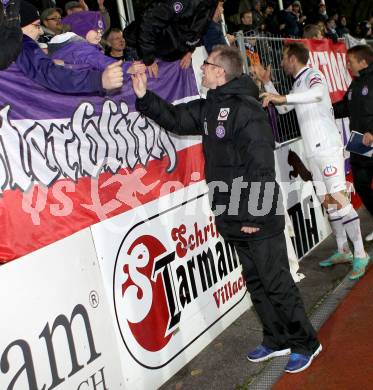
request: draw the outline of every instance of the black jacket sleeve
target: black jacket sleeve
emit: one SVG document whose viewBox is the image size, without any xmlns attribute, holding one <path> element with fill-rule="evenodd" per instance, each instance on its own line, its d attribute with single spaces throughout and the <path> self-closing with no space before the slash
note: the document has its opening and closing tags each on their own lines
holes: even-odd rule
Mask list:
<svg viewBox="0 0 373 390">
<path fill-rule="evenodd" d="M 333 104 L 333 109 L 335 118 L 338 119 L 348 117 L 350 116 L 350 113 L 348 107 L 348 102 L 347 98 L 348 94 L 348 90 L 344 95 L 343 99 Z"/>
<path fill-rule="evenodd" d="M 147 91 L 143 98 L 136 100 L 136 109 L 147 116 L 152 119 L 162 127 L 168 131 L 181 135 L 202 135 L 202 125 L 201 120 L 202 116 L 201 112 L 204 105 L 204 99 L 199 99 L 186 103 L 179 104 L 175 106 L 167 102 L 152 92 L 151 91 Z"/>
<path fill-rule="evenodd" d="M 22 45 L 22 31 L 19 24 L 19 20 L 18 16 L 19 12 L 19 0 L 11 1 L 5 11 L 0 0 L 0 70 L 6 69 L 17 57 L 21 49 Z"/>
<path fill-rule="evenodd" d="M 180 0 L 176 1 L 168 0 L 156 1 L 150 8 L 146 10 L 140 22 L 129 29 L 124 30 L 125 38 L 127 30 L 132 37 L 135 29 L 137 36 L 137 47 L 145 65 L 151 65 L 154 61 L 156 57 L 161 58 L 157 49 L 168 45 L 167 52 L 171 53 L 173 51 L 183 54 L 189 52 L 193 52 L 196 46 L 201 44 L 201 40 L 207 28 L 208 23 L 211 19 L 217 5 L 217 0 Z M 166 38 L 166 42 L 161 41 Z"/>
<path fill-rule="evenodd" d="M 17 57 L 21 50 L 22 44 L 22 30 L 18 27 L 12 27 L 2 26 L 0 29 L 0 45 L 1 49 L 0 54 L 0 70 L 6 69 L 12 62 L 16 60 Z"/>
<path fill-rule="evenodd" d="M 162 2 L 161 2 L 146 11 L 139 27 L 138 44 L 140 48 L 143 61 L 145 65 L 151 65 L 154 61 L 156 57 L 156 41 L 161 36 L 159 32 L 167 28 L 172 21 L 174 14 L 171 4 Z"/>
</svg>

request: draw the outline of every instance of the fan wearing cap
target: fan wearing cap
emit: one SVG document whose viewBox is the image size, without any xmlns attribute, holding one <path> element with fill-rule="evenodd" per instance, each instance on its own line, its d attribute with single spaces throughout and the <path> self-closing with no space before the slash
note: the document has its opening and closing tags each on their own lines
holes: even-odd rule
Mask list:
<svg viewBox="0 0 373 390">
<path fill-rule="evenodd" d="M 102 34 L 105 29 L 105 25 L 101 15 L 99 12 L 91 11 L 81 11 L 83 12 L 73 13 L 63 18 L 62 22 L 68 26 L 69 26 L 69 30 L 73 32 L 81 37 L 85 39 L 90 43 L 96 45 L 100 43 L 102 36 Z"/>
<path fill-rule="evenodd" d="M 86 11 L 72 14 L 63 19 L 63 23 L 69 25 L 71 32 L 59 35 L 53 38 L 49 44 L 49 53 L 52 59 L 59 63 L 63 63 L 66 67 L 85 69 L 103 70 L 109 65 L 116 62 L 116 60 L 103 54 L 101 46 L 99 44 L 104 26 L 100 13 L 91 11 Z M 128 81 L 130 77 L 129 74 L 145 71 L 145 66 L 140 63 L 124 62 L 122 66 L 123 71 L 126 76 Z"/>
<path fill-rule="evenodd" d="M 64 8 L 67 16 L 80 12 L 89 11 L 89 9 L 87 5 L 84 0 L 81 0 L 77 1 L 70 1 L 65 4 Z M 99 11 L 104 22 L 106 27 L 106 32 L 110 27 L 111 23 L 110 16 L 107 10 L 104 5 L 104 0 L 97 0 Z"/>
<path fill-rule="evenodd" d="M 98 93 L 102 94 L 106 90 L 116 89 L 121 87 L 123 83 L 123 73 L 120 61 L 110 64 L 104 71 L 84 70 L 79 71 L 68 69 L 54 64 L 52 60 L 47 56 L 43 52 L 37 44 L 36 40 L 42 33 L 39 14 L 36 8 L 31 4 L 23 0 L 20 9 L 20 18 L 23 34 L 22 49 L 17 58 L 16 63 L 18 67 L 27 77 L 49 89 L 56 92 L 69 94 L 82 93 Z"/>
<path fill-rule="evenodd" d="M 39 11 L 31 4 L 22 0 L 20 10 L 20 23 L 22 30 L 23 34 L 35 41 L 38 41 L 39 37 L 44 34 L 41 26 Z"/>
<path fill-rule="evenodd" d="M 0 48 L 1 46 L 0 55 L 0 70 L 4 70 L 15 60 L 21 49 L 22 41 L 22 32 L 19 25 L 19 6 L 20 0 L 13 0 L 6 4 L 0 1 Z"/>
</svg>

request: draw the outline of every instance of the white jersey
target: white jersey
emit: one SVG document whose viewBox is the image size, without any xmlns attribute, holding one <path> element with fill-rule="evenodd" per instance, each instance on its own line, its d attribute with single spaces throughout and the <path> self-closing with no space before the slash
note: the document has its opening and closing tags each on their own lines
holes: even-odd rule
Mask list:
<svg viewBox="0 0 373 390">
<path fill-rule="evenodd" d="M 341 135 L 335 121 L 331 100 L 329 94 L 327 83 L 322 73 L 312 68 L 305 67 L 296 75 L 292 90 L 286 96 L 288 105 L 275 106 L 279 113 L 283 114 L 295 109 L 299 125 L 305 148 L 306 157 L 318 155 L 327 155 L 337 149 L 341 149 L 343 146 Z M 266 91 L 274 93 L 278 93 L 272 83 L 265 84 Z"/>
</svg>

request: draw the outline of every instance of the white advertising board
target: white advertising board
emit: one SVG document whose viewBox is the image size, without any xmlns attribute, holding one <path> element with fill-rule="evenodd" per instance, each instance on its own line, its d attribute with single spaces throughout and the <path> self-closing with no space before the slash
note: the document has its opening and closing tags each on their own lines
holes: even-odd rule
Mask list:
<svg viewBox="0 0 373 390">
<path fill-rule="evenodd" d="M 315 193 L 308 168 L 302 140 L 298 140 L 276 150 L 277 177 L 282 187 L 285 198 L 285 204 L 293 226 L 294 232 L 293 242 L 294 248 L 299 259 L 303 257 L 320 242 L 329 235 L 331 231 L 326 215 L 324 215 L 321 205 Z"/>
<path fill-rule="evenodd" d="M 249 307 L 250 303 L 241 272 L 241 267 L 233 247 L 218 237 L 209 206 L 206 185 L 198 183 L 115 217 L 92 227 L 94 241 L 103 272 L 105 283 L 115 318 L 124 375 L 129 389 L 156 389 L 189 361 Z"/>
<path fill-rule="evenodd" d="M 115 390 L 124 388 L 111 315 L 108 307 L 90 231 L 86 229 L 1 267 L 0 274 L 1 327 L 0 338 L 0 390 L 42 390 L 46 389 L 73 390 Z"/>
</svg>

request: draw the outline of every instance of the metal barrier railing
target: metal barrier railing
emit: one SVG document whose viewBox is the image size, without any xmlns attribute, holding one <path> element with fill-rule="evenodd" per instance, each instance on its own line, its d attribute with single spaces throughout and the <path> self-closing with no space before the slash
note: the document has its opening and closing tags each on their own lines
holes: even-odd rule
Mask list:
<svg viewBox="0 0 373 390">
<path fill-rule="evenodd" d="M 261 91 L 265 91 L 263 87 L 251 71 L 251 67 L 252 63 L 260 62 L 265 67 L 271 64 L 272 72 L 272 81 L 277 90 L 281 94 L 285 94 L 289 92 L 292 87 L 292 81 L 290 77 L 286 76 L 281 66 L 283 46 L 285 39 L 280 37 L 270 36 L 258 33 L 254 35 L 244 35 L 241 31 L 236 34 L 236 41 L 239 48 L 243 55 L 244 63 L 244 72 L 251 75 L 258 85 Z M 300 137 L 299 127 L 295 112 L 291 110 L 288 114 L 279 115 L 276 109 L 271 105 L 267 111 L 276 142 L 281 144 L 295 139 Z"/>
<path fill-rule="evenodd" d="M 260 62 L 264 67 L 271 65 L 272 70 L 271 74 L 273 83 L 277 91 L 283 95 L 288 93 L 292 87 L 292 78 L 287 76 L 284 72 L 281 66 L 282 55 L 284 42 L 287 38 L 273 36 L 267 33 L 261 33 L 257 31 L 251 31 L 244 33 L 241 31 L 235 33 L 237 44 L 242 54 L 244 61 L 244 72 L 251 75 L 258 84 L 261 91 L 265 90 L 259 81 L 255 80 L 255 76 L 251 70 L 252 63 Z M 277 143 L 282 144 L 287 143 L 300 137 L 300 131 L 296 115 L 294 110 L 280 116 L 272 104 L 267 111 L 275 139 Z M 350 36 L 338 39 L 344 41 L 348 48 L 357 44 L 360 44 L 360 40 Z M 373 39 L 365 39 L 363 42 L 373 47 Z"/>
</svg>

